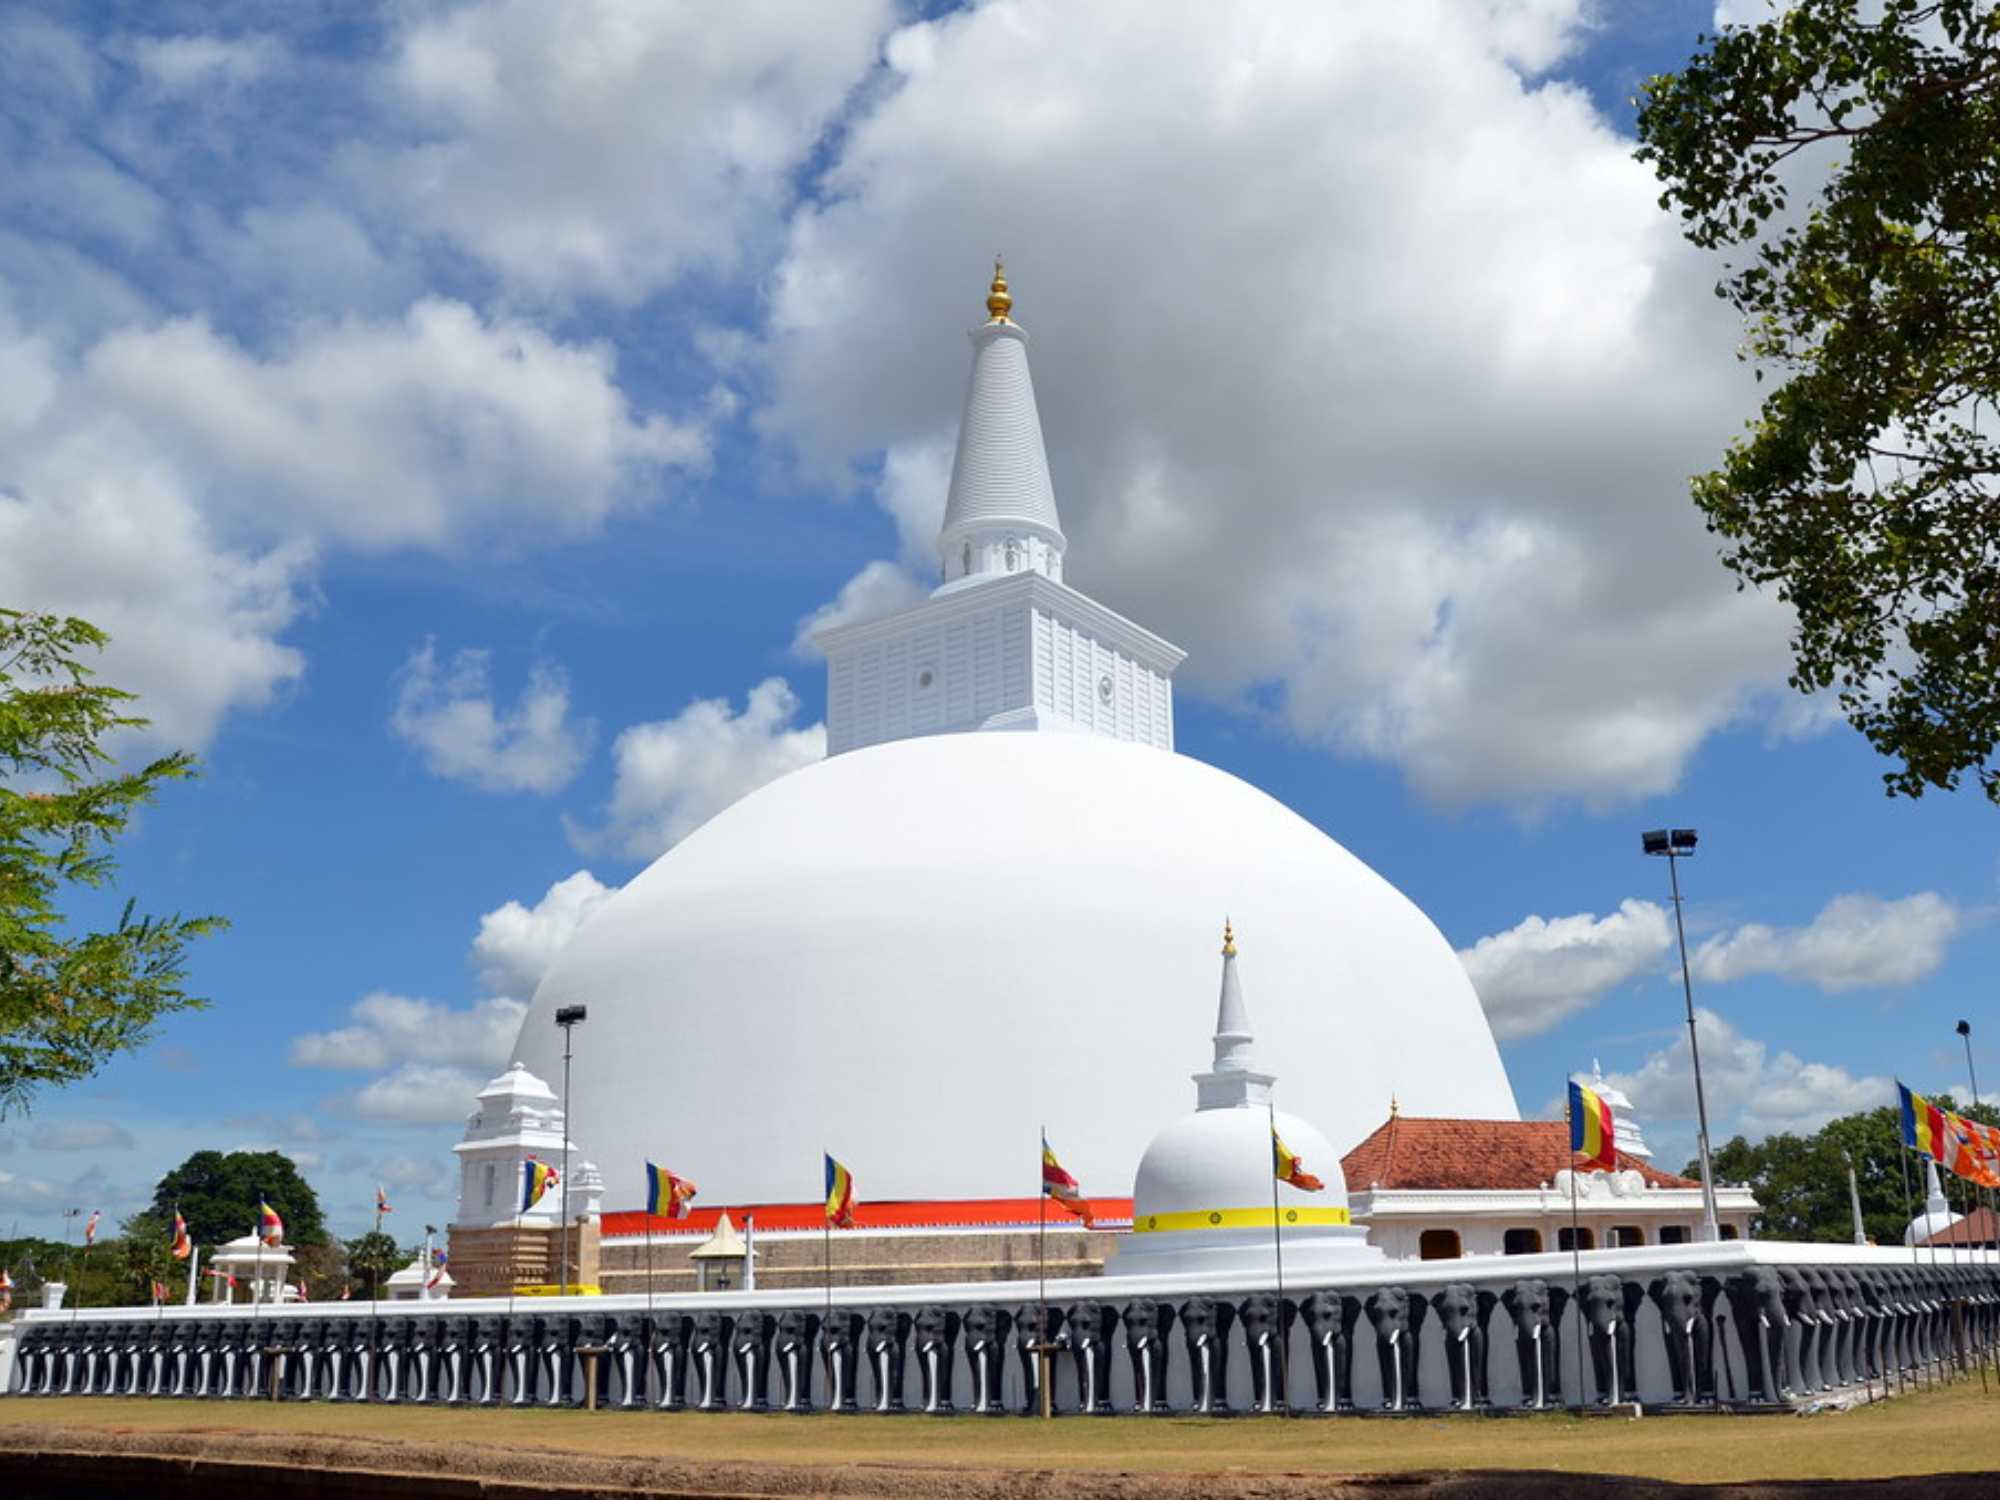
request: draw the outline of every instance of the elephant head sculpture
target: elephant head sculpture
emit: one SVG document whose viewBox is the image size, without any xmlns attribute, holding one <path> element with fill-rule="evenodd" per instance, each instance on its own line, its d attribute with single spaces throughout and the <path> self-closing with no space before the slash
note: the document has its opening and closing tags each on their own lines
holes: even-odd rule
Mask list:
<svg viewBox="0 0 2000 1500">
<path fill-rule="evenodd" d="M 1235 1320 L 1233 1305 L 1225 1301 L 1197 1296 L 1182 1303 L 1179 1312 L 1183 1339 L 1189 1358 L 1194 1412 L 1218 1415 L 1229 1413 L 1227 1382 L 1230 1336 Z"/>
<path fill-rule="evenodd" d="M 695 1381 L 696 1407 L 702 1410 L 717 1410 L 725 1404 L 726 1375 L 733 1338 L 733 1319 L 717 1309 L 703 1309 L 694 1315 L 688 1345 L 689 1370 Z"/>
<path fill-rule="evenodd" d="M 1113 1415 L 1110 1399 L 1111 1360 L 1111 1336 L 1117 1320 L 1116 1309 L 1106 1303 L 1087 1301 L 1072 1305 L 1065 1313 L 1069 1348 L 1073 1359 L 1079 1395 L 1079 1411 L 1085 1415 Z"/>
<path fill-rule="evenodd" d="M 1063 1311 L 1055 1305 L 1024 1303 L 1016 1311 L 1014 1317 L 1015 1346 L 1022 1370 L 1025 1395 L 1024 1412 L 1031 1416 L 1040 1410 L 1042 1369 L 1049 1371 L 1049 1399 L 1051 1412 L 1060 1409 L 1056 1400 L 1054 1349 L 1068 1346 Z"/>
<path fill-rule="evenodd" d="M 1432 1296 L 1430 1302 L 1440 1322 L 1454 1408 L 1469 1410 L 1489 1406 L 1486 1324 L 1497 1298 L 1467 1283 L 1450 1283 Z"/>
<path fill-rule="evenodd" d="M 1353 1330 L 1361 1314 L 1361 1299 L 1326 1291 L 1314 1292 L 1300 1303 L 1300 1316 L 1311 1351 L 1317 1398 L 1317 1410 L 1323 1413 L 1353 1410 L 1352 1379 Z"/>
<path fill-rule="evenodd" d="M 865 1342 L 867 1365 L 875 1381 L 875 1410 L 884 1412 L 903 1411 L 904 1365 L 911 1320 L 906 1312 L 894 1307 L 878 1307 L 867 1315 Z"/>
<path fill-rule="evenodd" d="M 1790 1394 L 1785 1355 L 1785 1331 L 1789 1322 L 1784 1285 L 1775 1271 L 1767 1266 L 1753 1266 L 1732 1276 L 1727 1284 L 1727 1293 L 1744 1357 L 1748 1399 L 1760 1402 L 1774 1401 Z"/>
<path fill-rule="evenodd" d="M 1632 1330 L 1633 1316 L 1642 1298 L 1644 1290 L 1611 1274 L 1589 1277 L 1580 1288 L 1580 1306 L 1586 1325 L 1598 1406 L 1620 1404 L 1637 1399 Z"/>
<path fill-rule="evenodd" d="M 768 1409 L 770 1346 L 775 1333 L 776 1318 L 771 1314 L 759 1311 L 749 1311 L 738 1315 L 730 1340 L 731 1366 L 738 1384 L 740 1409 L 760 1411 Z"/>
<path fill-rule="evenodd" d="M 848 1308 L 833 1308 L 822 1318 L 819 1335 L 826 1382 L 826 1406 L 829 1411 L 852 1412 L 857 1409 L 859 1365 L 867 1322 L 860 1312 Z"/>
<path fill-rule="evenodd" d="M 1375 1333 L 1383 1396 L 1382 1408 L 1391 1411 L 1417 1410 L 1423 1407 L 1419 1390 L 1419 1343 L 1422 1316 L 1427 1305 L 1421 1296 L 1413 1297 L 1399 1286 L 1375 1290 L 1362 1299 L 1363 1310 Z"/>
<path fill-rule="evenodd" d="M 961 1319 L 957 1310 L 941 1305 L 931 1305 L 919 1310 L 914 1323 L 915 1349 L 918 1359 L 924 1411 L 930 1415 L 953 1413 L 953 1376 Z"/>
<path fill-rule="evenodd" d="M 1127 1305 L 1122 1314 L 1126 1347 L 1132 1368 L 1135 1413 L 1158 1413 L 1170 1410 L 1167 1395 L 1167 1379 L 1169 1363 L 1169 1338 L 1174 1316 L 1173 1304 L 1162 1300 L 1142 1298 Z"/>
<path fill-rule="evenodd" d="M 1013 1320 L 1006 1309 L 989 1303 L 968 1308 L 963 1317 L 963 1332 L 972 1387 L 973 1412 L 983 1415 L 1003 1415 L 1002 1388 L 1005 1366 L 1004 1351 Z"/>
<path fill-rule="evenodd" d="M 1651 1280 L 1646 1292 L 1660 1313 L 1668 1368 L 1676 1404 L 1714 1401 L 1712 1334 L 1703 1280 L 1692 1271 L 1673 1270 Z"/>
<path fill-rule="evenodd" d="M 1252 1410 L 1268 1413 L 1287 1409 L 1289 1394 L 1286 1373 L 1289 1329 L 1296 1316 L 1296 1306 L 1269 1293 L 1254 1293 L 1238 1304 L 1237 1314 L 1248 1356 L 1252 1387 Z"/>
<path fill-rule="evenodd" d="M 777 1315 L 772 1353 L 772 1364 L 779 1378 L 781 1408 L 786 1411 L 803 1412 L 812 1410 L 812 1371 L 821 1317 L 809 1309 L 787 1309 Z"/>
</svg>

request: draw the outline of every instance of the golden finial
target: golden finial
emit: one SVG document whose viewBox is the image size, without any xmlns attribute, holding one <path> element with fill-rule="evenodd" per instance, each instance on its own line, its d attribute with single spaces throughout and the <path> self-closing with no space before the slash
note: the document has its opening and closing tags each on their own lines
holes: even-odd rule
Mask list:
<svg viewBox="0 0 2000 1500">
<path fill-rule="evenodd" d="M 1226 957 L 1234 957 L 1237 951 L 1234 943 L 1233 930 L 1230 920 L 1226 917 L 1225 922 L 1224 943 L 1221 954 Z"/>
<path fill-rule="evenodd" d="M 1392 1093 L 1390 1104 L 1390 1115 L 1392 1119 L 1397 1117 L 1399 1113 L 1399 1103 L 1397 1097 Z"/>
<path fill-rule="evenodd" d="M 1004 272 L 1004 265 L 1001 257 L 996 255 L 994 273 L 986 305 L 993 322 L 1006 322 L 1012 305 L 1012 300 Z"/>
</svg>

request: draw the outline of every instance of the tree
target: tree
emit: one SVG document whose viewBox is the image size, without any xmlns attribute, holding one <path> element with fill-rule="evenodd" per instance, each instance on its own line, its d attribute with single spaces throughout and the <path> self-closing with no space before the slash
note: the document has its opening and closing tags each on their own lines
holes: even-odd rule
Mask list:
<svg viewBox="0 0 2000 1500">
<path fill-rule="evenodd" d="M 224 1153 L 210 1150 L 196 1152 L 159 1181 L 150 1212 L 168 1224 L 178 1207 L 196 1244 L 212 1246 L 249 1234 L 256 1227 L 259 1201 L 268 1202 L 284 1221 L 286 1243 L 294 1246 L 322 1244 L 327 1237 L 317 1196 L 289 1158 L 276 1151 Z"/>
<path fill-rule="evenodd" d="M 347 1256 L 348 1269 L 359 1283 L 357 1292 L 364 1290 L 376 1296 L 389 1276 L 407 1264 L 412 1257 L 399 1249 L 392 1237 L 378 1229 L 362 1235 L 349 1244 Z"/>
<path fill-rule="evenodd" d="M 142 1044 L 158 1018 L 205 1004 L 185 991 L 187 944 L 222 925 L 217 917 L 137 916 L 130 900 L 109 930 L 73 932 L 62 907 L 82 889 L 108 886 L 115 868 L 109 852 L 136 809 L 152 800 L 163 784 L 195 774 L 195 761 L 185 754 L 167 755 L 133 772 L 112 771 L 106 738 L 147 724 L 124 710 L 133 695 L 95 682 L 79 656 L 106 644 L 107 636 L 82 620 L 0 609 L 0 1117 L 27 1105 L 39 1089 L 86 1079 L 115 1055 Z"/>
<path fill-rule="evenodd" d="M 149 1210 L 129 1217 L 121 1223 L 119 1248 L 124 1285 L 121 1289 L 144 1301 L 150 1301 L 154 1282 L 166 1284 L 169 1301 L 185 1290 L 176 1280 L 185 1276 L 185 1268 L 171 1256 L 171 1217 L 162 1218 Z"/>
<path fill-rule="evenodd" d="M 1899 1109 L 1886 1107 L 1833 1119 L 1815 1134 L 1776 1134 L 1752 1145 L 1740 1134 L 1712 1152 L 1717 1181 L 1749 1185 L 1762 1207 L 1754 1232 L 1763 1237 L 1803 1241 L 1852 1241 L 1852 1214 L 1847 1175 L 1850 1160 L 1855 1168 L 1866 1236 L 1882 1245 L 1900 1244 L 1910 1218 L 1922 1209 L 1924 1189 L 1920 1163 L 1902 1149 Z M 2000 1122 L 2000 1112 L 1984 1106 L 1958 1112 L 1988 1123 Z M 1967 1203 L 1965 1183 L 1947 1184 L 1947 1192 Z M 1683 1175 L 1699 1179 L 1699 1161 L 1690 1162 Z M 1936 1100 L 1944 1109 L 1959 1109 L 1947 1095 Z"/>
<path fill-rule="evenodd" d="M 1795 608 L 1793 687 L 1806 692 L 1832 690 L 1849 721 L 1898 766 L 1883 776 L 1889 794 L 1916 797 L 1973 775 L 1992 801 L 2000 798 L 2000 308 L 2000 16 L 1987 0 L 1801 0 L 1769 21 L 1708 37 L 1683 71 L 1649 80 L 1638 114 L 1639 157 L 1653 164 L 1695 245 L 1745 249 L 1717 290 L 1746 316 L 1744 356 L 1780 378 L 1746 433 L 1692 490 L 1741 585 L 1770 585 Z M 1792 210 L 1786 174 L 1824 167 L 1824 184 L 1801 216 Z"/>
</svg>

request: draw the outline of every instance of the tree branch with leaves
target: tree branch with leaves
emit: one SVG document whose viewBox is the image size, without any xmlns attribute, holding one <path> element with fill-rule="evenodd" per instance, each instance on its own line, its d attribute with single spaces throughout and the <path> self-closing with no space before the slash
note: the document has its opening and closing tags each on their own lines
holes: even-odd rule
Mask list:
<svg viewBox="0 0 2000 1500">
<path fill-rule="evenodd" d="M 120 770 L 105 742 L 148 723 L 128 710 L 134 695 L 99 683 L 81 658 L 108 643 L 105 634 L 84 620 L 0 608 L 0 1117 L 27 1106 L 39 1090 L 89 1078 L 114 1056 L 142 1044 L 160 1018 L 205 1004 L 185 990 L 187 945 L 224 925 L 220 918 L 140 915 L 128 899 L 113 927 L 75 932 L 62 909 L 80 890 L 109 887 L 116 869 L 110 851 L 135 813 L 167 783 L 194 776 L 197 764 L 188 754 L 167 754 L 135 770 Z"/>
<path fill-rule="evenodd" d="M 1717 289 L 1747 320 L 1742 356 L 1778 382 L 1719 468 L 1693 479 L 1693 494 L 1742 585 L 1770 586 L 1795 610 L 1793 688 L 1834 693 L 1847 719 L 1896 767 L 1883 776 L 1889 794 L 1913 797 L 1972 778 L 2000 803 L 2000 210 L 2000 19 L 1991 0 L 1803 0 L 1757 26 L 1724 28 L 1678 73 L 1649 80 L 1638 112 L 1639 158 L 1653 164 L 1694 245 L 1743 251 Z M 1821 166 L 1824 183 L 1800 211 L 1787 174 Z"/>
</svg>

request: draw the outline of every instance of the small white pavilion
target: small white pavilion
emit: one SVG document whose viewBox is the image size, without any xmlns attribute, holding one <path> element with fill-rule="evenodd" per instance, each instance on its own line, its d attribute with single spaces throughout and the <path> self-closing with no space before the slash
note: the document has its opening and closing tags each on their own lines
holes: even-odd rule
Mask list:
<svg viewBox="0 0 2000 1500">
<path fill-rule="evenodd" d="M 297 1297 L 290 1283 L 294 1258 L 288 1246 L 266 1244 L 254 1232 L 228 1242 L 211 1253 L 208 1266 L 212 1302 L 236 1302 L 238 1287 L 244 1289 L 244 1299 L 252 1303 L 282 1302 Z"/>
</svg>

